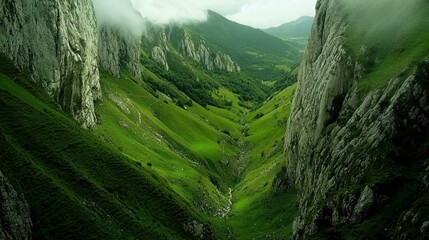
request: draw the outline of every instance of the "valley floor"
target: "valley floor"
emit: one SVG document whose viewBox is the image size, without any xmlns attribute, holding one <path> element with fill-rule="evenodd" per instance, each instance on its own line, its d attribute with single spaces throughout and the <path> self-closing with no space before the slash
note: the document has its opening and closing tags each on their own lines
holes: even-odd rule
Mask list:
<svg viewBox="0 0 429 240">
<path fill-rule="evenodd" d="M 284 163 L 283 138 L 295 86 L 290 87 L 274 95 L 259 108 L 251 111 L 241 106 L 236 95 L 224 88 L 218 88 L 217 97 L 228 99 L 232 103 L 229 108 L 203 107 L 195 103 L 190 107 L 180 106 L 165 94 L 152 90 L 145 82 L 125 73 L 120 79 L 106 75 L 102 77 L 103 100 L 97 104 L 98 125 L 90 131 L 82 129 L 59 109 L 55 103 L 21 74 L 13 72 L 0 76 L 0 103 L 3 112 L 0 123 L 2 151 L 0 168 L 16 188 L 26 196 L 32 213 L 34 238 L 55 239 L 66 236 L 72 240 L 91 236 L 96 239 L 190 239 L 189 231 L 184 233 L 183 226 L 193 219 L 210 226 L 214 239 L 284 239 L 291 236 L 293 218 L 297 215 L 296 191 L 292 189 L 281 191 L 273 184 Z"/>
<path fill-rule="evenodd" d="M 190 107 L 179 107 L 167 96 L 159 92 L 151 93 L 143 81 L 136 80 L 129 74 L 120 79 L 106 76 L 102 81 L 104 98 L 98 109 L 101 123 L 96 129 L 96 134 L 134 161 L 168 182 L 175 192 L 197 209 L 214 226 L 217 238 L 253 239 L 283 239 L 291 235 L 292 223 L 297 211 L 296 200 L 296 193 L 292 188 L 276 195 L 273 186 L 273 182 L 283 166 L 284 158 L 282 147 L 285 128 L 295 86 L 290 87 L 273 96 L 258 109 L 250 111 L 240 106 L 236 95 L 223 88 L 219 89 L 219 96 L 231 100 L 232 106 L 228 109 L 209 106 L 205 108 L 195 103 Z"/>
</svg>

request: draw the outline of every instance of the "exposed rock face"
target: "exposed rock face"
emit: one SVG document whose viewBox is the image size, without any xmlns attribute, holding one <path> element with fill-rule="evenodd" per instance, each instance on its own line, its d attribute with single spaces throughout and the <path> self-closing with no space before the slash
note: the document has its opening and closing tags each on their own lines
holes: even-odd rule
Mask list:
<svg viewBox="0 0 429 240">
<path fill-rule="evenodd" d="M 285 147 L 287 156 L 286 167 L 289 181 L 299 189 L 299 215 L 294 223 L 294 237 L 299 239 L 318 233 L 321 228 L 361 222 L 375 212 L 382 211 L 384 205 L 394 200 L 398 189 L 406 189 L 407 179 L 380 176 L 378 174 L 395 171 L 391 169 L 410 169 L 413 163 L 422 162 L 422 156 L 417 153 L 427 132 L 429 125 L 428 87 L 429 83 L 429 66 L 427 62 L 420 65 L 415 74 L 402 74 L 398 77 L 390 80 L 385 88 L 361 92 L 357 86 L 364 73 L 364 69 L 346 49 L 347 18 L 336 0 L 319 0 L 317 4 L 317 12 L 306 54 L 300 70 L 298 84 L 285 138 Z M 425 239 L 427 232 L 426 217 L 421 217 L 408 225 L 420 230 L 420 235 L 409 236 L 405 235 L 402 220 L 407 221 L 402 213 L 393 216 L 398 218 L 397 233 L 384 233 L 389 237 L 396 239 Z M 421 181 L 412 184 L 414 191 L 427 194 L 428 188 L 423 177 Z M 400 206 L 411 211 L 418 205 L 410 199 L 409 206 Z M 423 161 L 421 172 L 429 166 L 428 161 Z"/>
<path fill-rule="evenodd" d="M 0 0 L 0 51 L 11 58 L 21 70 L 29 72 L 34 80 L 42 85 L 46 90 L 62 107 L 66 111 L 85 127 L 92 127 L 96 122 L 94 111 L 94 101 L 101 97 L 99 82 L 99 74 L 97 66 L 97 48 L 98 36 L 94 11 L 91 0 L 74 1 L 70 0 L 43 0 L 39 1 L 17 0 Z"/>
<path fill-rule="evenodd" d="M 99 62 L 101 70 L 106 71 L 111 74 L 118 77 L 120 74 L 121 68 L 128 70 L 136 77 L 141 77 L 140 62 L 140 53 L 141 37 L 130 33 L 124 32 L 117 27 L 104 25 L 100 27 L 99 50 Z"/>
<path fill-rule="evenodd" d="M 164 66 L 169 71 L 169 67 L 167 53 L 173 50 L 168 47 L 170 42 L 176 50 L 182 55 L 200 64 L 204 68 L 210 71 L 215 71 L 240 72 L 241 69 L 237 63 L 232 60 L 230 56 L 219 51 L 211 49 L 209 48 L 204 40 L 198 38 L 197 40 L 193 41 L 185 31 L 184 29 L 179 26 L 171 25 L 167 27 L 159 28 L 155 26 L 152 27 L 152 31 L 156 33 L 152 37 L 151 35 L 152 41 L 157 42 L 156 46 L 152 48 L 151 57 L 156 61 Z"/>
<path fill-rule="evenodd" d="M 196 239 L 214 239 L 212 230 L 209 225 L 200 223 L 196 220 L 193 220 L 188 222 L 183 225 L 184 230 L 189 233 Z"/>
<path fill-rule="evenodd" d="M 167 71 L 169 70 L 169 66 L 167 60 L 166 55 L 162 47 L 160 46 L 155 46 L 152 50 L 151 57 L 157 62 L 161 64 L 165 67 Z"/>
<path fill-rule="evenodd" d="M 123 9 L 117 11 L 125 11 L 121 14 L 133 15 L 131 16 L 124 16 L 124 19 L 134 23 L 130 26 L 123 22 L 108 21 L 104 19 L 110 16 L 105 16 L 96 10 L 99 27 L 99 63 L 101 70 L 106 71 L 114 76 L 119 77 L 121 69 L 129 70 L 134 76 L 139 78 L 141 77 L 140 62 L 140 58 L 141 36 L 143 32 L 143 17 L 132 7 L 134 6 L 128 0 L 126 4 L 121 4 Z M 98 6 L 105 3 L 98 0 L 94 3 Z"/>
<path fill-rule="evenodd" d="M 32 238 L 31 233 L 32 223 L 30 217 L 30 211 L 29 207 L 22 194 L 18 194 L 2 173 L 0 171 L 0 239 L 9 240 L 28 240 Z"/>
<path fill-rule="evenodd" d="M 184 33 L 183 38 L 180 44 L 179 48 L 182 53 L 186 56 L 190 58 L 203 65 L 206 69 L 211 70 L 218 70 L 232 72 L 239 72 L 240 68 L 237 63 L 232 60 L 229 55 L 222 53 L 213 51 L 208 47 L 204 46 L 204 41 L 196 46 L 186 33 Z"/>
</svg>

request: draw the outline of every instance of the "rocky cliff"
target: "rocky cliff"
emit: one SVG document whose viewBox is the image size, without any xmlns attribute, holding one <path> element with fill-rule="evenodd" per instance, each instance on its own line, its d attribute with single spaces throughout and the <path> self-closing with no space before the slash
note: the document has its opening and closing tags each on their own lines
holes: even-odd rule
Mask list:
<svg viewBox="0 0 429 240">
<path fill-rule="evenodd" d="M 237 63 L 234 62 L 229 55 L 211 50 L 210 48 L 206 46 L 204 41 L 196 45 L 187 34 L 183 32 L 182 40 L 180 41 L 179 48 L 182 53 L 187 57 L 190 58 L 204 66 L 208 70 L 218 70 L 230 72 L 239 72 L 240 68 Z"/>
<path fill-rule="evenodd" d="M 383 80 L 388 83 L 381 87 L 362 89 L 362 80 L 371 72 L 360 59 L 371 58 L 362 47 L 363 57 L 358 58 L 350 50 L 350 22 L 341 0 L 319 0 L 316 7 L 317 12 L 308 46 L 299 74 L 298 84 L 285 138 L 286 164 L 288 181 L 299 189 L 299 214 L 294 223 L 294 238 L 305 239 L 317 234 L 330 239 L 356 238 L 427 239 L 429 231 L 429 213 L 426 201 L 429 188 L 428 134 L 429 124 L 429 62 L 423 58 L 417 59 L 407 68 L 396 70 L 397 74 L 390 78 Z"/>
<path fill-rule="evenodd" d="M 136 77 L 141 77 L 140 60 L 141 39 L 143 31 L 143 17 L 134 8 L 130 1 L 126 1 L 125 3 L 119 5 L 122 9 L 117 10 L 121 13 L 120 18 L 116 17 L 122 21 L 115 21 L 115 16 L 103 16 L 107 13 L 99 6 L 107 4 L 103 1 L 95 0 L 94 3 L 96 7 L 96 13 L 98 21 L 99 31 L 99 63 L 100 69 L 118 77 L 121 70 L 128 70 Z"/>
<path fill-rule="evenodd" d="M 13 187 L 8 181 L 0 170 L 0 235 L 0 239 L 7 240 L 27 240 L 32 239 L 31 234 L 32 223 L 30 217 L 30 211 L 29 207 L 22 194 L 18 194 Z"/>
<path fill-rule="evenodd" d="M 152 36 L 150 36 L 152 42 L 156 42 L 158 44 L 152 48 L 151 57 L 156 61 L 164 66 L 169 71 L 169 67 L 167 53 L 173 50 L 171 47 L 183 56 L 196 62 L 206 69 L 210 71 L 240 72 L 241 70 L 240 66 L 228 55 L 219 51 L 209 47 L 205 41 L 196 36 L 195 39 L 191 38 L 183 27 L 174 25 L 160 28 L 152 25 Z"/>
<path fill-rule="evenodd" d="M 101 69 L 115 76 L 119 76 L 121 70 L 129 70 L 135 77 L 141 77 L 140 62 L 140 53 L 141 37 L 130 33 L 122 32 L 118 27 L 105 25 L 100 27 L 99 50 L 99 64 Z"/>
<path fill-rule="evenodd" d="M 91 0 L 75 1 L 67 0 L 63 1 L 55 0 L 30 1 L 24 0 L 0 0 L 0 52 L 8 56 L 23 71 L 29 72 L 33 80 L 41 84 L 46 90 L 61 106 L 64 110 L 72 115 L 83 127 L 92 127 L 96 121 L 94 110 L 94 101 L 100 98 L 99 74 L 97 66 L 97 51 L 98 35 L 94 10 Z"/>
</svg>

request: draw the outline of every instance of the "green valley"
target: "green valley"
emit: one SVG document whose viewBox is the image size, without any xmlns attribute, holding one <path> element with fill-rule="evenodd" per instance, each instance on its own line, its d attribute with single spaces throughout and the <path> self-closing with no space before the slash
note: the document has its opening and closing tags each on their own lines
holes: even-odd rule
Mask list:
<svg viewBox="0 0 429 240">
<path fill-rule="evenodd" d="M 26 195 L 32 194 L 27 200 L 36 218 L 43 218 L 42 222 L 34 222 L 34 237 L 41 236 L 50 239 L 64 237 L 76 239 L 85 237 L 117 239 L 177 239 L 196 238 L 235 239 L 262 238 L 282 239 L 291 235 L 292 223 L 297 211 L 296 192 L 292 187 L 278 191 L 275 185 L 281 177 L 284 156 L 282 148 L 283 137 L 295 87 L 293 74 L 286 81 L 283 76 L 287 71 L 279 70 L 277 76 L 270 78 L 272 85 L 268 86 L 251 71 L 239 68 L 243 62 L 222 53 L 224 49 L 199 33 L 194 25 L 160 27 L 152 24 L 142 39 L 140 67 L 142 78 L 125 69 L 115 76 L 106 71 L 100 73 L 100 83 L 103 96 L 94 106 L 98 122 L 91 130 L 83 130 L 63 113 L 57 104 L 42 92 L 37 84 L 28 82 L 29 75 L 14 68 L 6 58 L 2 58 L 2 108 L 5 114 L 2 119 L 2 144 L 6 150 L 2 157 L 2 172 Z M 248 50 L 277 56 L 272 61 L 279 61 L 286 50 L 296 55 L 286 63 L 288 72 L 298 64 L 299 55 L 280 40 L 253 29 L 231 23 L 234 28 L 248 30 L 251 38 L 267 39 L 278 45 L 270 46 L 249 45 Z M 79 228 L 82 235 L 69 235 L 65 232 L 55 232 L 56 227 Z M 46 192 L 51 192 L 50 197 L 62 200 L 49 208 L 51 212 L 41 211 L 51 200 Z M 19 177 L 12 174 L 22 165 L 27 166 L 29 174 Z M 65 220 L 63 211 L 73 211 L 73 220 Z M 224 19 L 210 12 L 219 22 L 217 28 L 223 26 Z M 162 51 L 161 57 L 156 56 L 155 51 Z M 230 56 L 245 50 L 237 49 Z M 64 225 L 55 224 L 59 219 Z M 199 55 L 208 59 L 200 60 Z M 86 189 L 78 189 L 79 184 Z M 87 223 L 93 219 L 95 224 Z M 79 227 L 83 223 L 87 228 Z"/>
<path fill-rule="evenodd" d="M 23 179 L 10 176 L 12 181 L 23 187 L 24 193 L 30 194 L 34 189 L 25 189 L 26 180 L 47 191 L 58 188 L 58 197 L 64 198 L 63 203 L 49 207 L 54 211 L 67 210 L 64 204 L 75 204 L 76 222 L 63 222 L 71 226 L 87 219 L 100 218 L 100 225 L 105 226 L 105 215 L 124 214 L 124 218 L 150 217 L 149 213 L 168 214 L 164 221 L 183 222 L 192 217 L 211 224 L 218 239 L 228 239 L 231 235 L 244 240 L 250 235 L 263 237 L 268 233 L 287 237 L 291 232 L 291 224 L 296 213 L 295 192 L 292 188 L 281 193 L 274 193 L 273 182 L 282 167 L 283 152 L 281 144 L 294 90 L 294 85 L 274 95 L 262 107 L 249 112 L 241 103 L 237 95 L 224 87 L 219 87 L 214 93 L 214 99 L 221 98 L 231 103 L 228 108 L 210 105 L 203 107 L 194 101 L 191 106 L 181 106 L 178 99 L 172 98 L 162 92 L 153 90 L 150 84 L 127 73 L 122 73 L 120 79 L 103 73 L 101 84 L 104 98 L 97 105 L 98 125 L 90 132 L 81 129 L 61 113 L 54 103 L 42 103 L 46 99 L 30 84 L 23 88 L 16 85 L 26 82 L 25 75 L 2 75 L 2 109 L 6 110 L 2 123 L 2 145 L 6 144 L 8 150 L 2 156 L 2 162 L 28 165 L 30 173 Z M 139 225 L 118 226 L 112 223 L 119 232 L 110 231 L 103 236 L 98 229 L 93 237 L 110 236 L 140 236 L 135 231 Z M 186 96 L 172 84 L 147 69 L 143 74 L 172 89 L 180 96 Z M 98 191 L 97 195 L 90 195 L 68 185 L 75 177 L 82 179 L 75 184 L 84 184 Z M 36 194 L 29 198 L 31 208 L 38 208 L 50 199 L 38 199 L 42 195 Z M 50 231 L 46 224 L 53 224 L 56 215 L 46 214 L 45 220 L 35 225 Z M 57 143 L 69 142 L 73 149 L 73 159 Z M 147 195 L 133 195 L 148 188 L 165 189 Z M 45 236 L 64 236 L 62 232 L 41 232 Z M 7 174 L 14 171 L 14 165 L 4 165 L 3 171 Z M 167 223 L 155 221 L 154 225 L 176 229 Z M 114 175 L 117 181 L 132 181 L 133 188 L 128 187 L 130 183 L 110 182 Z M 7 121 L 11 116 L 17 116 L 25 122 Z M 253 219 L 249 219 L 249 213 L 257 204 L 259 211 L 252 213 Z M 157 228 L 163 238 L 172 238 L 165 235 L 167 231 Z M 145 214 L 138 206 L 151 206 Z M 276 228 L 280 222 L 289 226 L 284 229 Z M 274 213 L 285 212 L 289 214 L 279 214 L 277 219 L 272 219 Z M 161 212 L 171 208 L 178 209 L 173 212 Z M 284 199 L 288 202 L 284 204 L 274 199 Z M 82 234 L 92 230 L 82 228 Z M 40 138 L 26 138 L 29 134 Z M 38 171 L 42 171 L 44 175 L 36 176 Z M 16 163 L 16 156 L 23 156 Z M 117 213 L 111 209 L 117 205 Z M 37 147 L 37 142 L 45 147 Z M 80 148 L 90 147 L 87 151 Z M 189 217 L 187 212 L 194 212 Z M 261 226 L 267 231 L 260 231 Z M 148 220 L 139 220 L 145 222 L 153 222 Z M 273 205 L 269 209 L 266 204 Z"/>
<path fill-rule="evenodd" d="M 0 0 L 0 240 L 63 239 L 195 240 L 376 239 L 429 240 L 429 17 L 429 2 L 425 0 L 400 0 L 224 1 L 69 0 L 55 1 Z"/>
</svg>

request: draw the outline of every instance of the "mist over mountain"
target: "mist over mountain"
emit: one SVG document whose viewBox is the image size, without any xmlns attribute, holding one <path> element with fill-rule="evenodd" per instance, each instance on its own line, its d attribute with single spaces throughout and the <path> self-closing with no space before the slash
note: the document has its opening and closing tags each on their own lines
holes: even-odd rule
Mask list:
<svg viewBox="0 0 429 240">
<path fill-rule="evenodd" d="M 129 31 L 136 35 L 141 35 L 145 30 L 145 23 L 143 18 L 139 12 L 134 8 L 130 0 L 92 0 L 94 6 L 98 24 L 101 25 L 105 24 L 118 26 L 125 30 Z"/>
<path fill-rule="evenodd" d="M 237 0 L 233 1 L 223 0 L 207 0 L 203 1 L 193 0 L 178 1 L 162 0 L 155 1 L 153 0 L 130 0 L 136 10 L 140 12 L 140 14 L 153 23 L 163 25 L 171 23 L 184 23 L 205 21 L 207 18 L 206 10 L 210 9 L 234 21 L 247 25 L 255 27 L 268 26 L 273 26 L 304 15 L 314 15 L 314 4 L 316 0 L 301 1 L 299 0 Z M 111 0 L 107 1 L 99 1 L 104 4 L 103 8 L 109 8 L 114 10 L 117 4 L 129 4 L 120 0 L 114 3 Z M 117 13 L 112 12 L 112 16 Z M 120 5 L 118 9 L 123 8 Z"/>
</svg>

